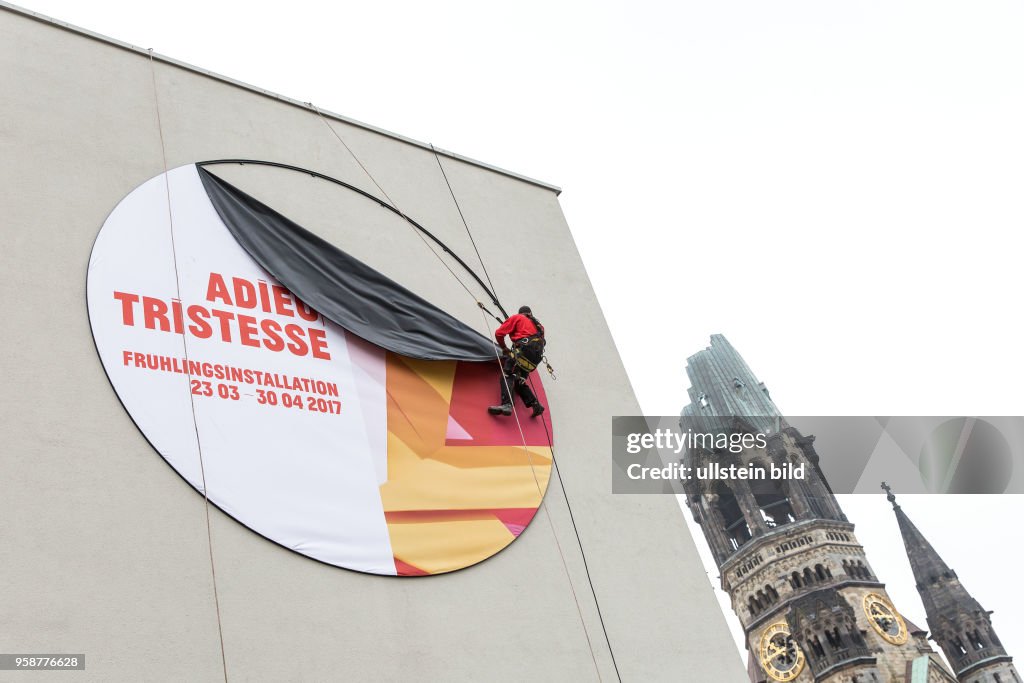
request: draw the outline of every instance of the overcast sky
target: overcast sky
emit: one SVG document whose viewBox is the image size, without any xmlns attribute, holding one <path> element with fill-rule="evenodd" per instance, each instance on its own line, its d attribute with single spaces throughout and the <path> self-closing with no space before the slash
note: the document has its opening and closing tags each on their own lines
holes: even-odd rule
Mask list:
<svg viewBox="0 0 1024 683">
<path fill-rule="evenodd" d="M 562 205 L 645 413 L 677 414 L 685 400 L 685 358 L 707 345 L 710 333 L 724 332 L 768 387 L 781 410 L 792 415 L 1021 415 L 1020 229 L 1024 222 L 1024 5 L 1019 2 L 870 1 L 590 2 L 276 2 L 22 0 L 22 6 L 359 120 L 563 187 Z M 1012 580 L 1021 499 L 917 497 L 904 499 L 904 507 L 988 610 L 1009 653 L 1024 657 L 1024 627 L 1013 627 L 1024 603 Z M 898 608 L 923 627 L 925 622 L 890 508 L 882 497 L 860 495 L 841 500 Z"/>
</svg>

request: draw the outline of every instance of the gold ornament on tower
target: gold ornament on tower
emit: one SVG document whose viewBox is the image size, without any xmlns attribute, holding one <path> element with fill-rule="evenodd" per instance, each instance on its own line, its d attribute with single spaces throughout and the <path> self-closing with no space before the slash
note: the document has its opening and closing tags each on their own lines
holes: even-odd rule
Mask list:
<svg viewBox="0 0 1024 683">
<path fill-rule="evenodd" d="M 779 621 L 768 626 L 761 635 L 759 647 L 759 656 L 761 665 L 765 672 L 774 680 L 784 682 L 794 680 L 803 670 L 805 662 L 805 656 L 790 634 L 788 622 L 784 621 Z"/>
<path fill-rule="evenodd" d="M 902 645 L 908 641 L 908 632 L 905 622 L 886 597 L 876 593 L 868 593 L 863 600 L 863 608 L 869 622 L 882 638 L 895 645 Z"/>
</svg>

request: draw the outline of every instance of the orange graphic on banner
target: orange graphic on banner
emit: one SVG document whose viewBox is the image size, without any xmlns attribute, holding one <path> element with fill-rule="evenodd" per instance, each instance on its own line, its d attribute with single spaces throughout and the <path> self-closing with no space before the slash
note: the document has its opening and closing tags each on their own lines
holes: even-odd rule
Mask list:
<svg viewBox="0 0 1024 683">
<path fill-rule="evenodd" d="M 488 416 L 484 408 L 495 400 L 500 374 L 497 364 L 465 363 L 450 361 L 422 361 L 388 353 L 386 368 L 387 412 L 387 481 L 380 490 L 398 575 L 438 574 L 462 568 L 488 558 L 512 542 L 534 516 L 548 483 L 552 460 L 548 437 L 550 424 L 528 418 L 529 410 L 518 411 L 525 435 L 520 433 L 514 418 Z M 536 382 L 539 397 L 544 398 L 540 385 Z"/>
</svg>

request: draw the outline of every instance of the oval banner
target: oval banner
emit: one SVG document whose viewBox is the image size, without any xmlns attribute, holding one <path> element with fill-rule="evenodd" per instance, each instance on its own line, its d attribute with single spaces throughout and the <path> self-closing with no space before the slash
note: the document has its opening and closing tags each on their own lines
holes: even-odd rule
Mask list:
<svg viewBox="0 0 1024 683">
<path fill-rule="evenodd" d="M 147 181 L 122 200 L 103 224 L 90 257 L 87 288 L 90 323 L 102 364 L 122 404 L 150 444 L 198 492 L 227 514 L 271 541 L 327 564 L 375 574 L 413 576 L 450 572 L 482 561 L 509 545 L 534 517 L 547 486 L 552 462 L 550 412 L 533 420 L 520 404 L 515 417 L 487 415 L 486 407 L 496 401 L 501 373 L 497 362 L 416 359 L 388 350 L 346 330 L 344 320 L 329 320 L 268 273 L 237 241 L 225 223 L 224 207 L 210 199 L 210 178 L 245 199 L 252 199 L 194 165 L 185 165 Z M 416 302 L 418 326 L 461 324 L 359 261 L 367 280 L 343 283 L 352 291 L 365 294 L 365 304 L 346 301 L 346 312 L 372 333 L 369 321 L 398 320 L 386 338 L 402 339 L 402 311 L 389 312 L 386 307 L 405 300 Z M 267 207 L 253 200 L 259 214 L 310 236 Z M 542 403 L 548 404 L 536 372 L 531 381 Z M 353 258 L 329 246 L 315 247 L 338 258 Z M 331 293 L 312 292 L 307 299 L 327 301 Z"/>
</svg>

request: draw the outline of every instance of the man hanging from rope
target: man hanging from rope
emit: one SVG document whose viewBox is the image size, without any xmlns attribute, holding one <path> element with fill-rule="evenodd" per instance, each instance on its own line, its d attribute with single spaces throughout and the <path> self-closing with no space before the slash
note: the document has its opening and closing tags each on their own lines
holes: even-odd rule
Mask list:
<svg viewBox="0 0 1024 683">
<path fill-rule="evenodd" d="M 488 412 L 493 415 L 512 415 L 513 405 L 510 390 L 514 390 L 519 396 L 527 407 L 532 408 L 532 418 L 541 415 L 545 409 L 540 403 L 528 384 L 528 376 L 542 360 L 545 346 L 544 327 L 533 315 L 530 306 L 522 306 L 516 314 L 511 316 L 496 329 L 495 335 L 498 345 L 504 350 L 505 356 L 502 364 L 503 376 L 500 383 L 501 405 L 488 407 Z M 512 347 L 510 351 L 505 346 L 505 336 L 510 338 Z"/>
</svg>

